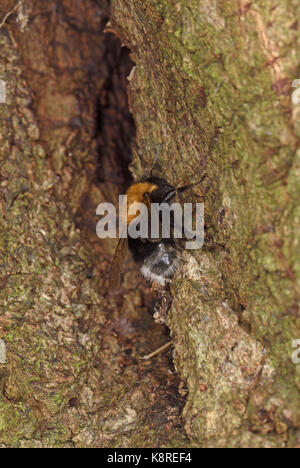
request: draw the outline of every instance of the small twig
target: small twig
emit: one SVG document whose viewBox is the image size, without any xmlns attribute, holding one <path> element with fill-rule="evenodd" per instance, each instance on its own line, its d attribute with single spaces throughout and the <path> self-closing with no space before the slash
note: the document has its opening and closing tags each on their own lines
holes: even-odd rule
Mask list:
<svg viewBox="0 0 300 468">
<path fill-rule="evenodd" d="M 147 355 L 146 355 L 139 358 L 145 360 L 150 359 L 160 353 L 164 351 L 169 348 L 172 344 L 174 342 L 170 341 L 168 342 L 151 353 Z"/>
<path fill-rule="evenodd" d="M 3 27 L 9 17 L 17 10 L 20 5 L 21 7 L 22 1 L 23 0 L 20 0 L 14 7 L 14 8 L 7 13 L 3 19 L 0 24 L 0 30 Z"/>
</svg>

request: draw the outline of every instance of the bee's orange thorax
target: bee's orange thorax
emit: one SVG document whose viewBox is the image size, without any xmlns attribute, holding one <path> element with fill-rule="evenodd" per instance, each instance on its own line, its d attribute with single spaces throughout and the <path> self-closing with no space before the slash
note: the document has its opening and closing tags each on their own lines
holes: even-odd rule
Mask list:
<svg viewBox="0 0 300 468">
<path fill-rule="evenodd" d="M 158 188 L 158 186 L 154 184 L 152 184 L 148 182 L 141 182 L 143 183 L 138 183 L 131 186 L 128 190 L 126 194 L 127 196 L 127 224 L 128 224 L 134 219 L 138 216 L 138 211 L 137 213 L 133 215 L 128 214 L 129 207 L 135 203 L 143 203 L 145 204 L 144 194 L 148 192 L 149 193 L 151 193 Z"/>
</svg>

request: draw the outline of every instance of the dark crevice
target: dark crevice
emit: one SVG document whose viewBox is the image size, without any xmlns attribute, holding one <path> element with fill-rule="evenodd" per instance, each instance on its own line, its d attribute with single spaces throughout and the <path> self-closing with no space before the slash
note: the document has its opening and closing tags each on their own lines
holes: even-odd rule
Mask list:
<svg viewBox="0 0 300 468">
<path fill-rule="evenodd" d="M 97 238 L 95 228 L 99 219 L 96 215 L 96 206 L 104 200 L 109 202 L 125 191 L 132 179 L 129 169 L 132 147 L 135 143 L 136 129 L 129 107 L 127 89 L 129 75 L 134 65 L 130 57 L 130 49 L 121 46 L 120 40 L 112 34 L 102 32 L 108 19 L 108 2 L 75 2 L 52 0 L 48 2 L 35 2 L 30 28 L 18 36 L 18 28 L 13 28 L 22 60 L 24 77 L 31 87 L 34 98 L 32 108 L 37 120 L 40 133 L 40 142 L 48 159 L 46 167 L 55 183 L 41 211 L 48 213 L 48 202 L 52 207 L 50 223 L 55 232 L 48 242 L 36 246 L 37 256 L 49 251 L 45 272 L 50 272 L 47 284 L 33 289 L 26 307 L 39 301 L 40 291 L 44 288 L 50 295 L 52 308 L 39 307 L 33 319 L 46 341 L 47 355 L 36 350 L 38 360 L 42 361 L 40 380 L 35 382 L 32 398 L 24 394 L 19 398 L 33 411 L 46 414 L 42 437 L 51 437 L 61 423 L 60 414 L 72 427 L 70 437 L 49 442 L 58 445 L 118 446 L 126 438 L 118 428 L 119 412 L 129 405 L 142 416 L 134 422 L 133 429 L 137 433 L 144 429 L 140 420 L 146 421 L 150 433 L 141 434 L 138 441 L 132 434 L 132 444 L 169 445 L 174 440 L 186 441 L 181 414 L 184 399 L 177 391 L 179 380 L 172 365 L 172 349 L 156 356 L 151 360 L 140 360 L 141 356 L 152 352 L 170 339 L 168 328 L 155 323 L 152 315 L 157 301 L 141 277 L 137 268 L 128 256 L 121 291 L 111 291 L 108 286 L 109 271 L 114 245 L 112 240 L 103 241 Z M 60 392 L 63 385 L 61 375 L 70 375 L 70 385 L 67 393 L 63 393 L 61 409 L 54 415 L 51 411 L 53 400 L 47 386 L 47 378 L 51 375 L 51 387 Z M 81 433 L 82 428 L 93 431 L 93 439 L 91 443 L 84 436 L 76 441 L 73 434 Z M 61 338 L 62 329 L 60 320 L 67 320 L 67 341 Z M 31 327 L 31 315 L 24 314 L 21 328 Z M 27 347 L 35 351 L 35 334 L 31 332 Z M 4 394 L 14 400 L 13 386 L 3 388 Z M 34 365 L 28 364 L 28 380 L 35 372 Z M 110 418 L 116 429 L 104 428 Z M 46 399 L 39 405 L 39 396 L 42 392 Z M 72 220 L 78 230 L 75 237 L 73 226 Z M 13 324 L 20 324 L 17 314 Z M 51 313 L 57 308 L 61 314 Z M 30 163 L 36 163 L 34 154 Z M 21 374 L 20 387 L 24 380 Z M 89 398 L 85 397 L 88 387 Z"/>
<path fill-rule="evenodd" d="M 110 33 L 105 34 L 106 50 L 104 57 L 108 70 L 108 75 L 106 78 L 97 102 L 96 127 L 96 134 L 99 158 L 99 164 L 97 174 L 98 181 L 101 183 L 109 181 L 118 186 L 121 191 L 125 189 L 129 184 L 131 180 L 131 176 L 128 167 L 131 161 L 131 147 L 136 133 L 134 121 L 129 109 L 127 92 L 128 76 L 131 70 L 134 65 L 130 58 L 130 49 L 121 46 L 120 40 Z"/>
</svg>

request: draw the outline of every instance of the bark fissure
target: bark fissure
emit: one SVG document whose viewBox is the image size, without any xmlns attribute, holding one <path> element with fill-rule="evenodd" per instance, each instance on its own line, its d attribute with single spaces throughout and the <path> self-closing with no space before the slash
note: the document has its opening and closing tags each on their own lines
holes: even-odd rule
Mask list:
<svg viewBox="0 0 300 468">
<path fill-rule="evenodd" d="M 206 245 L 199 254 L 186 254 L 186 264 L 173 287 L 174 300 L 169 322 L 175 345 L 175 363 L 180 376 L 185 380 L 190 393 L 184 412 L 187 433 L 195 445 L 214 446 L 281 446 L 297 444 L 299 421 L 299 368 L 291 360 L 291 343 L 299 335 L 299 272 L 297 255 L 299 216 L 296 199 L 299 195 L 298 165 L 299 155 L 299 109 L 291 103 L 291 85 L 299 69 L 298 28 L 299 5 L 294 2 L 283 2 L 275 7 L 268 0 L 262 5 L 205 0 L 188 2 L 114 0 L 112 25 L 135 54 L 136 67 L 130 82 L 130 105 L 137 124 L 137 143 L 143 144 L 143 160 L 150 162 L 153 154 L 153 143 L 162 145 L 161 167 L 172 183 L 191 181 L 201 172 L 208 172 L 208 183 L 204 184 L 207 238 L 224 245 L 224 249 L 213 249 Z M 136 152 L 134 159 L 136 173 L 140 173 L 140 156 Z"/>
<path fill-rule="evenodd" d="M 109 263 L 116 242 L 99 240 L 96 236 L 96 206 L 102 201 L 115 201 L 119 191 L 123 191 L 129 175 L 130 145 L 135 136 L 135 128 L 128 107 L 126 90 L 127 78 L 132 66 L 128 52 L 112 34 L 104 34 L 103 30 L 108 19 L 108 1 L 92 1 L 74 2 L 70 0 L 45 2 L 36 0 L 30 4 L 29 21 L 22 26 L 13 13 L 0 30 L 0 78 L 6 82 L 7 102 L 0 105 L 0 158 L 1 162 L 0 197 L 1 222 L 0 243 L 0 329 L 1 349 L 5 346 L 5 363 L 0 363 L 0 444 L 4 447 L 78 447 L 183 446 L 188 444 L 181 417 L 181 411 L 184 401 L 177 391 L 178 377 L 170 373 L 169 353 L 148 361 L 138 359 L 166 343 L 165 328 L 154 323 L 151 313 L 152 301 L 134 265 L 130 261 L 126 267 L 122 291 L 114 294 L 108 290 Z M 11 11 L 15 3 L 5 0 L 1 5 L 0 17 Z M 22 3 L 29 8 L 29 2 Z"/>
</svg>

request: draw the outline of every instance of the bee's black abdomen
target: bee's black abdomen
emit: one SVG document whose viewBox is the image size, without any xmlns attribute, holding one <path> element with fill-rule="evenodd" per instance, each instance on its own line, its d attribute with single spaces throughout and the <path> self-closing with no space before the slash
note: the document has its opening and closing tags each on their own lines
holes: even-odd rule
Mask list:
<svg viewBox="0 0 300 468">
<path fill-rule="evenodd" d="M 155 249 L 157 244 L 153 242 L 151 242 L 147 240 L 143 240 L 139 238 L 135 239 L 128 237 L 128 243 L 129 249 L 131 252 L 135 262 L 140 266 L 142 265 L 145 259 L 146 258 L 152 254 Z"/>
<path fill-rule="evenodd" d="M 179 264 L 178 255 L 174 242 L 163 240 L 159 242 L 152 242 L 148 240 L 134 239 L 129 238 L 129 247 L 135 261 L 141 268 L 141 272 L 144 277 L 152 282 L 157 283 L 164 286 L 168 279 L 172 278 Z"/>
</svg>

